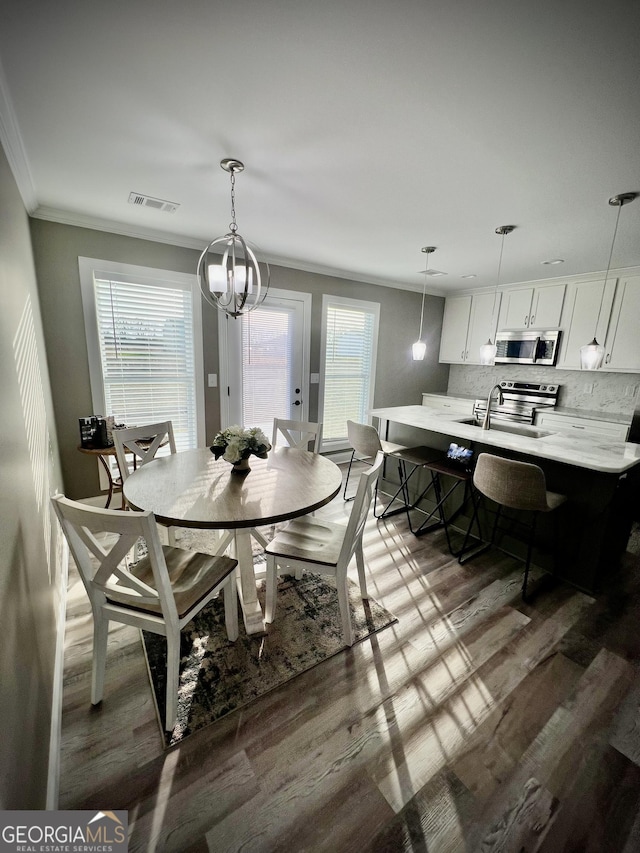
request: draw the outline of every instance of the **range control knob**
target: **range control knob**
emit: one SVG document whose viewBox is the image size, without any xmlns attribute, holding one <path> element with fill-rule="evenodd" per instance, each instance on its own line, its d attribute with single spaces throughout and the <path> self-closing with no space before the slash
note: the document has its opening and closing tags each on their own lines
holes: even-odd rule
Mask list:
<svg viewBox="0 0 640 853">
<path fill-rule="evenodd" d="M 540 389 L 541 391 L 545 391 L 547 390 L 547 386 L 543 385 L 541 385 Z"/>
</svg>

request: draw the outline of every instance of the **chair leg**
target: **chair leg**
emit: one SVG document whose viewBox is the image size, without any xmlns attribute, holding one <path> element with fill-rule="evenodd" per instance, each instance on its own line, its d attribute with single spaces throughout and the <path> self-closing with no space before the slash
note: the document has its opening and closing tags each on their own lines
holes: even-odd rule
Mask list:
<svg viewBox="0 0 640 853">
<path fill-rule="evenodd" d="M 529 536 L 527 544 L 527 550 L 524 576 L 522 588 L 522 598 L 524 602 L 529 603 L 530 600 L 527 595 L 527 584 L 530 568 L 531 558 L 535 533 L 537 517 L 537 512 L 534 512 Z"/>
<path fill-rule="evenodd" d="M 363 553 L 362 544 L 361 542 L 356 549 L 355 554 L 358 572 L 361 595 L 362 599 L 368 599 L 369 597 L 367 589 L 364 558 Z"/>
<path fill-rule="evenodd" d="M 180 645 L 180 631 L 168 630 L 166 637 L 167 643 L 166 699 L 165 731 L 172 731 L 176 724 L 177 712 L 179 677 Z"/>
<path fill-rule="evenodd" d="M 277 593 L 277 584 L 278 580 L 277 571 L 277 566 L 275 557 L 271 555 L 267 555 L 266 560 L 266 582 L 265 605 L 265 622 L 270 623 L 274 621 L 276 607 Z"/>
<path fill-rule="evenodd" d="M 344 641 L 346 646 L 352 646 L 354 641 L 353 627 L 352 627 L 349 607 L 346 578 L 341 581 L 337 578 L 337 587 L 340 613 L 341 617 Z"/>
<path fill-rule="evenodd" d="M 91 690 L 91 704 L 96 705 L 102 701 L 104 690 L 109 621 L 104 615 L 101 610 L 93 614 L 94 621 L 93 644 L 92 679 Z"/>
<path fill-rule="evenodd" d="M 233 642 L 237 639 L 239 634 L 238 611 L 238 596 L 236 578 L 236 569 L 229 576 L 227 582 L 224 586 L 224 599 L 225 623 L 227 634 L 229 641 Z"/>
</svg>

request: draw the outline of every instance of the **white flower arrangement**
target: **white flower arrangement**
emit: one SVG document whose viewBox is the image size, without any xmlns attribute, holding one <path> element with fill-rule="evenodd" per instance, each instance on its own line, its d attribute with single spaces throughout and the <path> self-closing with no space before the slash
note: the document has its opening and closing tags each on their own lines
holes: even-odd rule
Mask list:
<svg viewBox="0 0 640 853">
<path fill-rule="evenodd" d="M 235 424 L 220 432 L 216 435 L 210 448 L 216 459 L 222 456 L 225 461 L 235 464 L 253 454 L 261 458 L 267 458 L 268 452 L 271 448 L 269 441 L 263 432 L 259 427 L 244 429 Z"/>
</svg>

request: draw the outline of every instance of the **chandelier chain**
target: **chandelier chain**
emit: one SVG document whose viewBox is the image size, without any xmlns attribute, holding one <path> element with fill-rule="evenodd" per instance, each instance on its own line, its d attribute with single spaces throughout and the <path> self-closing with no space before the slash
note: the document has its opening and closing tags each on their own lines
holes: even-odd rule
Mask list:
<svg viewBox="0 0 640 853">
<path fill-rule="evenodd" d="M 237 231 L 236 215 L 235 204 L 235 171 L 236 170 L 232 169 L 230 174 L 231 188 L 231 212 L 232 220 L 229 226 L 231 233 L 235 234 Z"/>
</svg>

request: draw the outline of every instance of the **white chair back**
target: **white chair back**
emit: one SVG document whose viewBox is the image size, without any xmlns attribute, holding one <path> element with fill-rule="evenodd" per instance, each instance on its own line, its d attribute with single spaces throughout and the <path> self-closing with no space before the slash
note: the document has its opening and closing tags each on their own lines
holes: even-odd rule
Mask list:
<svg viewBox="0 0 640 853">
<path fill-rule="evenodd" d="M 155 456 L 160 447 L 168 442 L 171 454 L 176 453 L 176 448 L 173 429 L 171 420 L 142 426 L 112 430 L 113 438 L 122 481 L 124 482 L 131 473 L 127 456 L 127 452 L 131 452 L 136 457 L 136 465 L 143 465 L 151 461 Z"/>
<path fill-rule="evenodd" d="M 361 547 L 364 530 L 375 491 L 377 480 L 380 474 L 384 459 L 384 454 L 380 451 L 376 456 L 374 463 L 367 471 L 361 474 L 356 495 L 354 500 L 339 556 L 337 570 L 338 575 L 345 575 L 351 559 L 356 551 Z"/>
<path fill-rule="evenodd" d="M 377 431 L 373 426 L 348 420 L 347 424 L 348 442 L 355 452 L 366 458 L 373 458 L 382 448 L 381 442 Z"/>
<path fill-rule="evenodd" d="M 285 438 L 288 446 L 308 449 L 309 443 L 313 442 L 312 452 L 318 453 L 321 447 L 322 435 L 322 423 L 305 422 L 275 418 L 273 424 L 272 447 L 276 447 L 279 435 Z"/>
<path fill-rule="evenodd" d="M 166 622 L 178 624 L 178 615 L 163 551 L 153 513 L 108 510 L 81 504 L 57 495 L 52 501 L 94 611 L 107 603 L 154 612 Z M 146 542 L 154 586 L 144 582 L 131 572 L 131 554 L 140 537 Z M 95 534 L 103 534 L 99 541 Z"/>
</svg>

